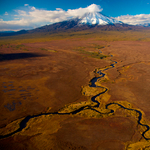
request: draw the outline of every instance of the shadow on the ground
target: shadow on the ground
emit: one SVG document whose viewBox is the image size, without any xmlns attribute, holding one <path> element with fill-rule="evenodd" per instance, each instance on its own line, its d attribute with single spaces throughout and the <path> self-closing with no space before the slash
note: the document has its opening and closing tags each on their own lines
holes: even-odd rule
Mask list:
<svg viewBox="0 0 150 150">
<path fill-rule="evenodd" d="M 33 57 L 44 57 L 47 55 L 44 55 L 36 53 L 11 53 L 9 54 L 0 54 L 0 61 L 6 61 L 19 59 L 23 59 Z"/>
</svg>

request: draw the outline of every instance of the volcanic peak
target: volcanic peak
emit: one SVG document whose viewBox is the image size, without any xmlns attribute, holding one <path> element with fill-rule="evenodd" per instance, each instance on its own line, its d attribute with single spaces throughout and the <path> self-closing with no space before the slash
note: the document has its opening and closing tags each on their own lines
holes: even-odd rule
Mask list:
<svg viewBox="0 0 150 150">
<path fill-rule="evenodd" d="M 80 21 L 79 21 L 78 25 L 88 24 L 89 25 L 104 25 L 111 24 L 115 24 L 117 23 L 122 24 L 122 22 L 106 16 L 101 14 L 102 13 L 96 12 L 90 12 L 85 14 L 81 17 L 79 17 Z"/>
</svg>

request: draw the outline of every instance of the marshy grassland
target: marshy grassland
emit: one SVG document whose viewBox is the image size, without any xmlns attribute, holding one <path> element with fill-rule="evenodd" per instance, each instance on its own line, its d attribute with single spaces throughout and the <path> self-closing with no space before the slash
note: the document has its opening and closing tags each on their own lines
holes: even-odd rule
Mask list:
<svg viewBox="0 0 150 150">
<path fill-rule="evenodd" d="M 149 78 L 150 74 L 150 55 L 149 51 L 150 43 L 150 30 L 109 31 L 91 30 L 68 32 L 63 32 L 52 34 L 47 33 L 29 34 L 6 37 L 0 37 L 0 107 L 1 111 L 0 122 L 0 144 L 3 149 L 41 149 L 50 150 L 75 149 L 86 150 L 109 149 L 110 146 L 120 150 L 134 150 L 141 149 L 145 150 L 150 148 L 150 116 L 150 112 L 149 108 L 150 104 L 150 97 L 149 92 L 150 86 L 150 82 Z"/>
<path fill-rule="evenodd" d="M 68 39 L 72 39 L 77 38 L 80 40 L 91 38 L 94 40 L 105 41 L 139 41 L 150 41 L 150 30 L 139 30 L 119 31 L 109 31 L 91 30 L 87 30 L 85 31 L 67 32 L 62 32 L 53 34 L 45 33 L 37 33 L 21 35 L 5 37 L 0 37 L 0 46 L 7 44 L 16 44 L 29 43 L 46 42 L 54 40 Z"/>
</svg>

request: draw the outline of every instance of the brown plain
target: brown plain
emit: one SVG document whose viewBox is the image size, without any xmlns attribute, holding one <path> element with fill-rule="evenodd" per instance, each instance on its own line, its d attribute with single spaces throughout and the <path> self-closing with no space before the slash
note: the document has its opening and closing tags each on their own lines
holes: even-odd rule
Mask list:
<svg viewBox="0 0 150 150">
<path fill-rule="evenodd" d="M 1 46 L 0 53 L 0 108 L 1 112 L 0 119 L 1 134 L 7 133 L 9 129 L 8 125 L 16 120 L 21 119 L 29 115 L 34 115 L 44 113 L 50 113 L 57 112 L 65 106 L 86 101 L 88 101 L 91 97 L 87 97 L 81 94 L 82 87 L 88 85 L 90 80 L 97 75 L 93 72 L 98 68 L 103 68 L 110 65 L 113 59 L 118 62 L 115 67 L 105 72 L 108 78 L 106 82 L 102 82 L 101 84 L 108 88 L 108 94 L 111 96 L 106 104 L 113 102 L 126 102 L 132 105 L 132 107 L 142 112 L 144 124 L 150 124 L 150 51 L 150 42 L 142 41 L 103 41 L 92 38 L 83 39 L 75 38 L 69 39 L 53 40 L 46 42 L 23 43 L 23 46 L 17 49 L 15 43 Z M 129 144 L 148 141 L 143 138 L 141 131 L 145 131 L 137 124 L 137 118 L 132 115 L 127 114 L 124 110 L 117 109 L 116 113 L 109 117 L 100 118 L 83 115 L 46 115 L 30 119 L 26 128 L 12 136 L 0 140 L 1 149 L 17 149 L 21 150 L 25 149 L 54 150 L 109 150 L 121 150 L 128 149 Z M 101 49 L 102 53 L 108 56 L 113 55 L 113 57 L 108 57 L 104 59 L 97 59 L 89 56 L 88 54 L 80 52 L 80 49 L 89 52 L 97 52 L 100 50 L 94 45 L 101 45 L 105 47 Z M 25 54 L 25 57 L 20 58 L 21 53 Z M 149 132 L 145 135 L 149 136 Z M 10 130 L 13 130 L 11 126 Z"/>
</svg>

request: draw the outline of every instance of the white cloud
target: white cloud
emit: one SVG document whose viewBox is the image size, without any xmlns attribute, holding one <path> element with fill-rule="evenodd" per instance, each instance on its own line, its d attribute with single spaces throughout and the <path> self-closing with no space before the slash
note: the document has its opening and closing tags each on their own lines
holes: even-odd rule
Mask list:
<svg viewBox="0 0 150 150">
<path fill-rule="evenodd" d="M 20 17 L 24 16 L 27 16 L 27 12 L 23 10 L 14 10 L 19 14 L 17 15 L 13 15 L 16 16 L 22 16 Z"/>
<path fill-rule="evenodd" d="M 16 31 L 24 29 L 32 29 L 33 28 L 33 24 L 32 26 L 26 25 L 26 22 L 25 24 L 24 20 L 19 21 L 19 20 L 12 21 L 10 22 L 11 21 L 6 21 L 0 20 L 0 29 L 3 29 L 0 31 Z"/>
<path fill-rule="evenodd" d="M 31 10 L 36 10 L 36 8 L 35 7 L 31 7 Z"/>
<path fill-rule="evenodd" d="M 85 8 L 73 9 L 74 10 L 68 9 L 67 14 L 68 12 L 68 15 L 76 17 L 79 16 L 81 16 L 88 12 L 101 12 L 103 10 L 100 6 L 95 4 L 91 4 L 91 5 Z"/>
<path fill-rule="evenodd" d="M 116 19 L 123 22 L 128 24 L 133 25 L 141 24 L 150 23 L 150 14 L 140 14 L 138 15 L 129 15 L 119 16 L 114 19 Z"/>
<path fill-rule="evenodd" d="M 29 6 L 29 4 L 24 4 L 24 6 Z"/>
<path fill-rule="evenodd" d="M 62 11 L 64 10 L 60 8 L 56 8 L 57 11 Z"/>
<path fill-rule="evenodd" d="M 6 11 L 4 15 L 8 15 L 8 13 Z"/>
<path fill-rule="evenodd" d="M 18 15 L 14 15 L 14 20 L 8 21 L 6 21 L 0 20 L 0 29 L 3 30 L 14 30 L 14 27 L 16 31 L 18 26 L 18 30 L 23 29 L 30 29 L 38 27 L 42 25 L 49 24 L 62 21 L 65 20 L 75 17 L 81 16 L 88 12 L 100 12 L 103 10 L 100 6 L 95 4 L 90 4 L 92 5 L 85 7 L 87 8 L 69 9 L 66 11 L 60 8 L 55 8 L 57 9 L 53 11 L 49 10 L 37 9 L 34 7 L 29 6 L 28 4 L 24 4 L 24 6 L 28 6 L 29 10 L 30 11 L 19 10 L 15 10 L 17 14 Z M 16 18 L 20 18 L 19 20 L 15 20 L 16 16 L 18 17 Z"/>
</svg>

